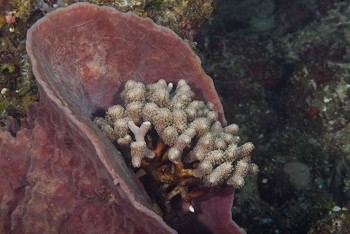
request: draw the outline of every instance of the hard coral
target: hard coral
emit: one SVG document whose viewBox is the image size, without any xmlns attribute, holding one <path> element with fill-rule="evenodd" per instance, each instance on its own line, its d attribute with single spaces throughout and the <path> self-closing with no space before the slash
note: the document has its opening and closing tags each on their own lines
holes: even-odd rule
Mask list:
<svg viewBox="0 0 350 234">
<path fill-rule="evenodd" d="M 125 104 L 125 110 L 120 104 L 108 108 L 105 118 L 97 117 L 94 121 L 108 138 L 113 141 L 131 163 L 137 175 L 152 177 L 144 184 L 154 203 L 161 201 L 160 207 L 168 214 L 174 213 L 174 209 L 171 205 L 171 201 L 175 196 L 180 194 L 183 200 L 183 205 L 189 203 L 193 199 L 206 192 L 221 189 L 224 185 L 240 188 L 244 185 L 244 176 L 258 173 L 258 168 L 256 164 L 250 162 L 250 153 L 253 148 L 253 143 L 247 143 L 238 147 L 239 137 L 233 135 L 238 131 L 238 125 L 232 124 L 223 128 L 218 119 L 218 113 L 214 111 L 214 106 L 211 102 L 206 103 L 196 100 L 192 100 L 194 93 L 184 80 L 179 80 L 176 88 L 172 93 L 173 83 L 167 84 L 164 80 L 160 80 L 156 83 L 145 85 L 140 82 L 128 81 L 125 85 L 125 89 L 121 94 Z M 181 212 L 189 212 L 189 207 L 183 207 Z M 125 138 L 132 140 L 126 143 Z M 131 154 L 131 159 L 127 157 Z"/>
</svg>

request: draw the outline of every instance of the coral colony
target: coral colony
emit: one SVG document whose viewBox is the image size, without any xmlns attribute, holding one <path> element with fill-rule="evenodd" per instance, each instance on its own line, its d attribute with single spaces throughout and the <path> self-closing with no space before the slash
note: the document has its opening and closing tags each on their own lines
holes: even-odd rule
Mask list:
<svg viewBox="0 0 350 234">
<path fill-rule="evenodd" d="M 133 169 L 143 183 L 152 200 L 156 212 L 166 218 L 170 213 L 194 211 L 189 201 L 207 192 L 214 192 L 228 186 L 240 188 L 244 185 L 244 177 L 258 173 L 258 166 L 250 161 L 250 153 L 254 146 L 249 142 L 239 146 L 240 137 L 234 135 L 238 130 L 238 126 L 234 124 L 223 127 L 218 120 L 218 113 L 214 111 L 214 104 L 207 102 L 192 100 L 194 94 L 185 80 L 179 80 L 175 89 L 172 83 L 167 84 L 164 80 L 160 80 L 156 83 L 145 85 L 139 82 L 129 81 L 125 84 L 125 88 L 121 95 L 125 106 L 115 105 L 108 108 L 105 118 L 97 117 L 93 121 L 102 131 L 117 147 L 125 157 L 126 161 L 131 163 Z"/>
</svg>

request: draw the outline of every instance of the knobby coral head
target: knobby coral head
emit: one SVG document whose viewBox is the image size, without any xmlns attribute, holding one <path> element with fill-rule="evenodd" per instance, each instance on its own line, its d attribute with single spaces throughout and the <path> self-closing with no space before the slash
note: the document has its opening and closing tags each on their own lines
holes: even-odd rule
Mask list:
<svg viewBox="0 0 350 234">
<path fill-rule="evenodd" d="M 118 197 L 126 202 L 109 199 L 110 203 L 119 205 L 120 214 L 129 219 L 135 230 L 143 230 L 150 233 L 174 233 L 154 211 L 163 217 L 171 227 L 182 233 L 205 230 L 209 232 L 220 233 L 223 229 L 234 234 L 242 231 L 231 222 L 230 210 L 232 203 L 233 187 L 222 189 L 228 185 L 242 187 L 244 175 L 258 171 L 256 165 L 250 162 L 249 154 L 252 148 L 251 142 L 237 147 L 238 138 L 233 135 L 237 129 L 236 125 L 226 126 L 223 110 L 212 81 L 204 72 L 197 57 L 185 43 L 170 30 L 156 25 L 149 19 L 142 19 L 131 13 L 121 13 L 112 8 L 80 3 L 60 9 L 48 14 L 30 29 L 27 36 L 27 50 L 33 66 L 40 93 L 40 99 L 53 120 L 57 118 L 65 122 L 72 133 L 72 140 L 85 155 L 87 161 L 93 162 L 97 159 L 103 164 L 108 174 L 99 173 L 99 181 L 113 181 L 115 186 L 99 189 L 109 193 L 109 197 Z M 180 205 L 175 205 L 173 200 L 180 193 Z M 163 196 L 158 197 L 151 192 L 159 193 Z M 95 119 L 95 125 L 91 120 L 97 116 L 102 116 Z M 140 217 L 147 221 L 139 223 Z M 197 221 L 186 222 L 192 218 Z M 128 167 L 129 162 L 133 170 Z M 107 110 L 107 115 L 102 114 Z M 138 177 L 143 181 L 142 185 Z"/>
</svg>

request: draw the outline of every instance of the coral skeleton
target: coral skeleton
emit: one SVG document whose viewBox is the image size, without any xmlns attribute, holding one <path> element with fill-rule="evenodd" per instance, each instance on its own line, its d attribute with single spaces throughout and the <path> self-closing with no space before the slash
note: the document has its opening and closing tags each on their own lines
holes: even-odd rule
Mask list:
<svg viewBox="0 0 350 234">
<path fill-rule="evenodd" d="M 139 127 L 136 126 L 133 121 L 128 121 L 128 125 L 130 129 L 133 133 L 135 137 L 136 141 L 137 142 L 132 142 L 130 146 L 132 158 L 132 164 L 134 168 L 140 167 L 141 163 L 141 161 L 144 157 L 153 158 L 154 158 L 155 154 L 155 153 L 146 147 L 146 143 L 144 139 L 145 136 L 147 132 L 151 125 L 151 123 L 147 121 L 142 123 L 143 124 Z"/>
<path fill-rule="evenodd" d="M 129 159 L 136 174 L 145 176 L 150 175 L 156 182 L 150 190 L 163 187 L 158 193 L 164 192 L 163 200 L 165 209 L 170 212 L 171 208 L 170 201 L 176 194 L 180 194 L 186 204 L 193 198 L 207 191 L 214 191 L 229 185 L 240 189 L 244 184 L 244 178 L 248 175 L 254 175 L 259 171 L 258 166 L 250 161 L 250 154 L 254 147 L 250 142 L 238 146 L 240 138 L 234 135 L 239 129 L 236 124 L 222 126 L 218 119 L 218 114 L 214 109 L 214 104 L 192 99 L 194 94 L 188 84 L 183 80 L 178 81 L 176 87 L 171 83 L 167 84 L 164 80 L 160 80 L 156 83 L 146 85 L 135 81 L 129 81 L 125 84 L 125 88 L 121 95 L 125 105 L 116 105 L 108 108 L 105 118 L 95 117 L 94 122 L 110 140 L 114 142 Z M 197 185 L 196 189 L 188 190 L 189 186 Z M 169 191 L 170 186 L 176 187 Z"/>
</svg>

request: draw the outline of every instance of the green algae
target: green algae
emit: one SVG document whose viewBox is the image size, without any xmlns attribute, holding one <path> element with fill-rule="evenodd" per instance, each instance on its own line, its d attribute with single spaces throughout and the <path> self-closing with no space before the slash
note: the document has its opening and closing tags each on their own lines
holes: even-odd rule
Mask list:
<svg viewBox="0 0 350 234">
<path fill-rule="evenodd" d="M 15 66 L 11 64 L 5 63 L 0 66 L 0 71 L 3 72 L 6 68 L 10 74 L 11 73 L 15 70 Z"/>
<path fill-rule="evenodd" d="M 152 2 L 150 8 L 153 9 L 159 9 L 161 5 L 163 2 L 163 0 L 156 0 Z"/>
<path fill-rule="evenodd" d="M 24 111 L 27 111 L 28 109 L 28 105 L 32 103 L 37 100 L 36 96 L 29 93 L 27 93 L 22 99 L 22 101 L 21 106 Z"/>
</svg>

